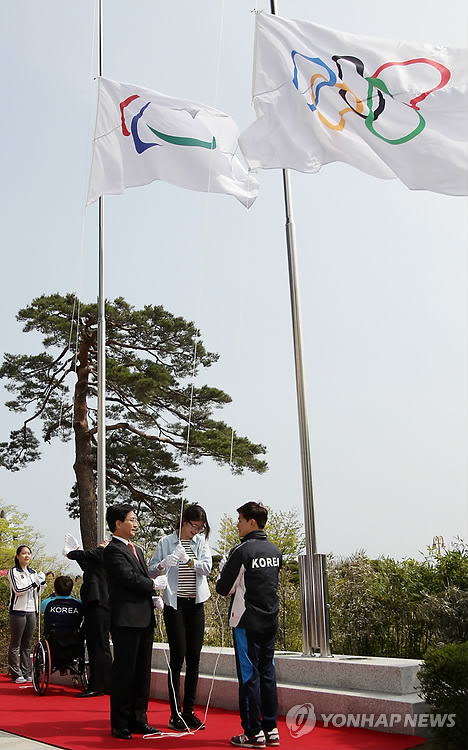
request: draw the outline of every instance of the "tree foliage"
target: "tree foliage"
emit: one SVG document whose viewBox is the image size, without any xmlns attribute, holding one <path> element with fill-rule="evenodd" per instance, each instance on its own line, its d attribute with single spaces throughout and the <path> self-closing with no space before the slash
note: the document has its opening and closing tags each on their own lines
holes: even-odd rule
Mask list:
<svg viewBox="0 0 468 750">
<path fill-rule="evenodd" d="M 222 421 L 214 419 L 213 412 L 231 401 L 229 395 L 214 387 L 196 384 L 200 369 L 210 367 L 219 357 L 205 349 L 195 324 L 173 315 L 160 306 L 149 305 L 137 310 L 122 298 L 106 303 L 106 470 L 109 501 L 133 501 L 141 512 L 158 519 L 162 530 L 170 526 L 180 503 L 183 481 L 180 475 L 181 458 L 194 465 L 208 455 L 219 464 L 229 464 L 233 473 L 242 473 L 246 469 L 258 472 L 266 471 L 265 447 L 233 432 L 231 456 L 231 427 Z M 23 423 L 11 433 L 9 442 L 0 443 L 0 464 L 13 472 L 40 458 L 40 443 L 31 427 L 34 422 L 42 422 L 42 441 L 75 439 L 75 483 L 69 508 L 72 515 L 79 516 L 84 548 L 96 545 L 96 500 L 95 483 L 97 416 L 97 304 L 81 304 L 72 294 L 37 297 L 16 315 L 25 332 L 40 332 L 43 351 L 37 354 L 5 354 L 0 373 L 13 397 L 5 406 L 23 418 Z"/>
<path fill-rule="evenodd" d="M 18 546 L 22 544 L 26 544 L 31 548 L 35 566 L 39 562 L 47 560 L 49 564 L 52 559 L 44 557 L 44 549 L 42 539 L 42 535 L 34 530 L 29 524 L 27 519 L 27 515 L 18 511 L 15 506 L 7 505 L 0 501 L 0 569 L 7 570 L 13 566 L 15 553 Z"/>
</svg>

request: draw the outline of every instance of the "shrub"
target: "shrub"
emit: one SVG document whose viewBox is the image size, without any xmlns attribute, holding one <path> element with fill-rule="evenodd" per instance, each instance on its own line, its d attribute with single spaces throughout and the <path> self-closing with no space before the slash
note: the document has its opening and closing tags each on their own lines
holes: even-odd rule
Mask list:
<svg viewBox="0 0 468 750">
<path fill-rule="evenodd" d="M 455 726 L 445 726 L 433 727 L 434 748 L 439 748 L 443 750 L 462 750 L 468 747 L 468 731 L 467 727 L 468 717 L 468 642 L 460 644 L 449 644 L 439 647 L 431 647 L 427 652 L 422 666 L 418 674 L 421 684 L 421 695 L 430 706 L 433 714 L 455 714 Z"/>
<path fill-rule="evenodd" d="M 329 559 L 329 595 L 333 652 L 361 655 L 412 658 L 422 658 L 428 647 L 437 643 L 461 642 L 468 639 L 468 549 L 462 540 L 457 540 L 449 550 L 437 551 L 431 550 L 423 561 L 410 560 L 396 561 L 390 558 L 369 559 L 362 551 L 344 560 Z"/>
</svg>

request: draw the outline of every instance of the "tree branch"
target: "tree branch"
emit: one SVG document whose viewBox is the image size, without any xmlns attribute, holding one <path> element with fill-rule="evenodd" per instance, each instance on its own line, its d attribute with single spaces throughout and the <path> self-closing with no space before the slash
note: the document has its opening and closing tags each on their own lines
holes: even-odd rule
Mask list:
<svg viewBox="0 0 468 750">
<path fill-rule="evenodd" d="M 171 445 L 179 449 L 183 449 L 185 446 L 185 441 L 179 442 L 174 439 L 166 437 L 152 435 L 144 432 L 132 426 L 127 422 L 120 422 L 115 424 L 106 426 L 106 433 L 115 430 L 123 429 L 139 436 L 146 440 L 155 442 L 166 443 Z M 94 436 L 97 432 L 98 428 L 96 427 L 89 431 L 88 435 Z"/>
<path fill-rule="evenodd" d="M 23 426 L 26 430 L 26 425 L 41 415 L 50 399 L 52 394 L 61 384 L 65 378 L 71 370 L 67 370 L 62 376 L 59 380 L 54 383 L 50 384 L 46 392 L 41 408 L 31 417 L 24 421 Z"/>
</svg>

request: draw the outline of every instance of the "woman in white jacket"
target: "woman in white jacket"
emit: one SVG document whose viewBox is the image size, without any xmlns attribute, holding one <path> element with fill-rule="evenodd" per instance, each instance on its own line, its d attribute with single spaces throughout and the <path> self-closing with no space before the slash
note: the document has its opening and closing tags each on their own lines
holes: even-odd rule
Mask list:
<svg viewBox="0 0 468 750">
<path fill-rule="evenodd" d="M 160 540 L 154 553 L 149 568 L 150 575 L 154 578 L 163 572 L 167 572 L 167 586 L 163 593 L 164 605 L 164 617 L 170 652 L 170 666 L 168 676 L 168 687 L 171 710 L 169 728 L 179 731 L 190 729 L 204 729 L 204 723 L 193 713 L 195 702 L 199 671 L 200 654 L 204 636 L 204 602 L 211 596 L 207 580 L 212 568 L 212 557 L 207 540 L 210 529 L 205 511 L 200 505 L 193 503 L 185 507 L 182 516 L 181 528 Z M 185 658 L 185 674 L 183 707 L 181 710 L 180 681 L 180 673 Z"/>
<path fill-rule="evenodd" d="M 24 544 L 17 547 L 14 567 L 9 570 L 8 576 L 10 587 L 9 617 L 10 623 L 10 640 L 8 656 L 8 665 L 12 680 L 17 683 L 31 682 L 31 666 L 30 649 L 38 611 L 38 591 L 45 586 L 46 578 L 43 572 L 38 573 L 29 566 L 31 558 L 31 549 Z"/>
</svg>

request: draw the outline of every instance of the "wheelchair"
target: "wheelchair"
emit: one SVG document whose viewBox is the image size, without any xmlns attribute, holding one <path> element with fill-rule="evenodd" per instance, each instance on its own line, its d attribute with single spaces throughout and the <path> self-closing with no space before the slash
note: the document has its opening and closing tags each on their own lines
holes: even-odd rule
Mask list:
<svg viewBox="0 0 468 750">
<path fill-rule="evenodd" d="M 35 692 L 39 695 L 45 695 L 49 684 L 51 674 L 58 671 L 62 675 L 71 674 L 74 686 L 86 690 L 88 683 L 88 672 L 85 654 L 84 636 L 81 630 L 69 631 L 52 630 L 39 640 L 34 647 L 32 665 L 32 682 Z"/>
</svg>

